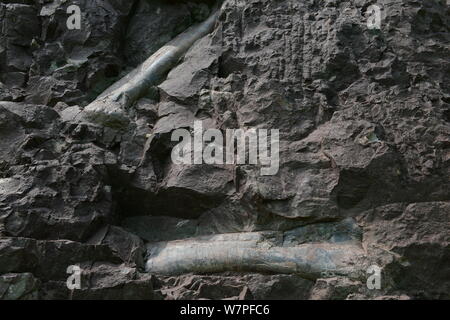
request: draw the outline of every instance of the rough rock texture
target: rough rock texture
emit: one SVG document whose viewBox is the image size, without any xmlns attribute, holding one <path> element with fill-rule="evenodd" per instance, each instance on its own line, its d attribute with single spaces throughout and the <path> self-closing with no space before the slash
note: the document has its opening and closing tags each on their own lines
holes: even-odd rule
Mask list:
<svg viewBox="0 0 450 320">
<path fill-rule="evenodd" d="M 152 94 L 142 99 L 128 110 L 131 121 L 126 127 L 104 127 L 79 120 L 80 111 L 103 90 L 189 26 L 205 18 L 213 1 L 102 0 L 86 1 L 9 0 L 0 2 L 0 299 L 365 299 L 450 298 L 450 60 L 450 10 L 445 1 L 378 0 L 383 13 L 380 31 L 367 28 L 366 8 L 376 1 L 350 0 L 282 0 L 225 0 L 213 32 L 197 42 Z M 294 246 L 329 246 L 350 241 L 364 253 L 364 262 L 354 268 L 376 264 L 382 268 L 381 290 L 368 290 L 365 274 L 349 277 L 325 272 L 312 278 L 293 273 L 258 274 L 256 269 L 196 274 L 193 267 L 180 276 L 146 273 L 147 247 L 163 241 L 189 242 L 200 237 L 217 237 L 223 233 L 278 232 Z M 203 128 L 271 128 L 280 130 L 280 170 L 276 176 L 260 176 L 258 166 L 173 165 L 170 158 L 172 130 L 192 127 L 194 120 L 203 120 Z M 81 290 L 67 290 L 67 266 L 78 265 L 83 269 Z M 82 14 L 81 30 L 67 30 L 67 5 L 79 4 Z"/>
</svg>

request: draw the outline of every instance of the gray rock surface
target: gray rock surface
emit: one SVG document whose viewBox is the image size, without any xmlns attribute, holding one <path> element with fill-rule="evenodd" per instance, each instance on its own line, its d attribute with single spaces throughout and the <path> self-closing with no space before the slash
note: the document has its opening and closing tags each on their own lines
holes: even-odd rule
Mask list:
<svg viewBox="0 0 450 320">
<path fill-rule="evenodd" d="M 25 273 L 21 274 L 3 274 L 0 278 L 0 299 L 5 300 L 34 300 L 38 298 L 39 280 L 35 279 L 31 273 Z"/>
<path fill-rule="evenodd" d="M 161 84 L 127 110 L 128 124 L 122 127 L 104 127 L 83 121 L 79 113 L 101 92 L 190 25 L 205 19 L 213 1 L 99 0 L 95 1 L 74 0 L 83 13 L 81 30 L 68 30 L 66 26 L 68 1 L 14 0 L 0 3 L 1 28 L 0 33 L 0 298 L 7 299 L 382 299 L 449 299 L 450 139 L 450 114 L 449 7 L 444 1 L 382 0 L 376 2 L 384 9 L 380 31 L 366 27 L 368 1 L 225 0 L 213 32 L 196 42 Z M 146 248 L 158 242 L 189 244 L 201 237 L 264 232 L 283 234 L 285 243 L 295 246 L 328 247 L 351 241 L 363 255 L 363 264 L 344 266 L 355 271 L 363 265 L 376 264 L 382 268 L 382 289 L 367 290 L 365 278 L 323 273 L 312 278 L 293 273 L 258 273 L 253 268 L 196 274 L 197 269 L 184 265 L 184 274 L 154 275 L 144 271 Z M 171 133 L 178 128 L 192 129 L 195 120 L 202 120 L 205 128 L 263 128 L 280 130 L 280 170 L 276 176 L 259 176 L 259 166 L 177 166 L 170 161 Z M 81 290 L 67 290 L 67 266 L 78 265 L 83 269 Z"/>
</svg>

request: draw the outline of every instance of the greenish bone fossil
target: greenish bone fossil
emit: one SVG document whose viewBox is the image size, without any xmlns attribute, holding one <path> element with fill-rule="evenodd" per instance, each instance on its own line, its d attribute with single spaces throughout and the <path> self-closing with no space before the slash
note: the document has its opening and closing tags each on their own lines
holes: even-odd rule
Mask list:
<svg viewBox="0 0 450 320">
<path fill-rule="evenodd" d="M 295 273 L 311 279 L 330 276 L 343 275 L 357 278 L 361 273 L 360 267 L 364 254 L 359 244 L 353 242 L 335 243 L 313 243 L 294 245 L 284 242 L 282 232 L 261 232 L 235 233 L 209 236 L 181 240 L 152 243 L 147 244 L 146 272 L 174 275 L 193 272 L 203 273 L 231 271 L 242 271 L 284 273 Z"/>
<path fill-rule="evenodd" d="M 179 35 L 157 51 L 139 66 L 107 89 L 95 100 L 84 108 L 84 117 L 90 121 L 106 125 L 115 123 L 118 124 L 128 122 L 124 114 L 124 109 L 128 108 L 138 99 L 144 95 L 150 87 L 155 85 L 162 81 L 167 72 L 177 65 L 179 61 L 194 43 L 212 31 L 220 11 L 215 9 L 213 14 L 203 22 L 197 25 L 191 27 Z"/>
</svg>

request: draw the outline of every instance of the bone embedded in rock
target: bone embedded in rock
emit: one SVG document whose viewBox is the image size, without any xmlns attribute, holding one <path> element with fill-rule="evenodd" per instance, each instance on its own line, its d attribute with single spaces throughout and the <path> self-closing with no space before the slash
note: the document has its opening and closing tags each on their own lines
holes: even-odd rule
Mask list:
<svg viewBox="0 0 450 320">
<path fill-rule="evenodd" d="M 152 243 L 147 245 L 147 259 L 146 272 L 174 275 L 192 272 L 252 271 L 257 272 L 294 273 L 303 275 L 310 278 L 316 278 L 324 274 L 349 275 L 359 273 L 356 266 L 363 256 L 362 248 L 354 243 L 311 243 L 294 246 L 283 246 L 282 232 L 250 232 L 244 233 L 226 234 L 194 238 L 181 241 L 172 241 Z"/>
<path fill-rule="evenodd" d="M 84 109 L 84 117 L 90 121 L 106 125 L 111 125 L 116 124 L 120 125 L 128 123 L 124 110 L 132 105 L 138 99 L 143 96 L 150 87 L 157 84 L 163 79 L 164 75 L 177 65 L 179 61 L 194 43 L 212 31 L 220 10 L 216 10 L 208 19 L 201 23 L 188 29 L 160 49 L 140 65 L 127 75 L 107 89 L 95 100 Z"/>
</svg>

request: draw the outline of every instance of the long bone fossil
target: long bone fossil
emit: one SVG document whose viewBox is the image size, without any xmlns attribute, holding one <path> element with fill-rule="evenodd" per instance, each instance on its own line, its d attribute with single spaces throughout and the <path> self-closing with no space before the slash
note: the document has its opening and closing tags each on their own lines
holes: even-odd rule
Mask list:
<svg viewBox="0 0 450 320">
<path fill-rule="evenodd" d="M 242 271 L 280 273 L 294 273 L 310 279 L 338 275 L 342 275 L 357 278 L 361 275 L 363 256 L 363 251 L 357 243 L 312 243 L 297 245 L 284 243 L 282 232 L 268 231 L 266 232 L 256 232 L 224 234 L 180 240 L 151 243 L 147 244 L 147 257 L 146 268 L 147 272 L 171 275 L 175 275 L 192 272 L 201 273 L 232 271 Z"/>
<path fill-rule="evenodd" d="M 108 88 L 91 103 L 85 107 L 83 112 L 84 116 L 87 120 L 105 125 L 113 123 L 126 123 L 126 117 L 124 117 L 124 110 L 128 108 L 138 99 L 144 95 L 150 87 L 156 85 L 163 79 L 165 74 L 173 68 L 195 42 L 210 33 L 213 29 L 220 11 L 217 4 L 212 15 L 203 22 L 189 28 L 162 47 L 139 66 Z"/>
</svg>

